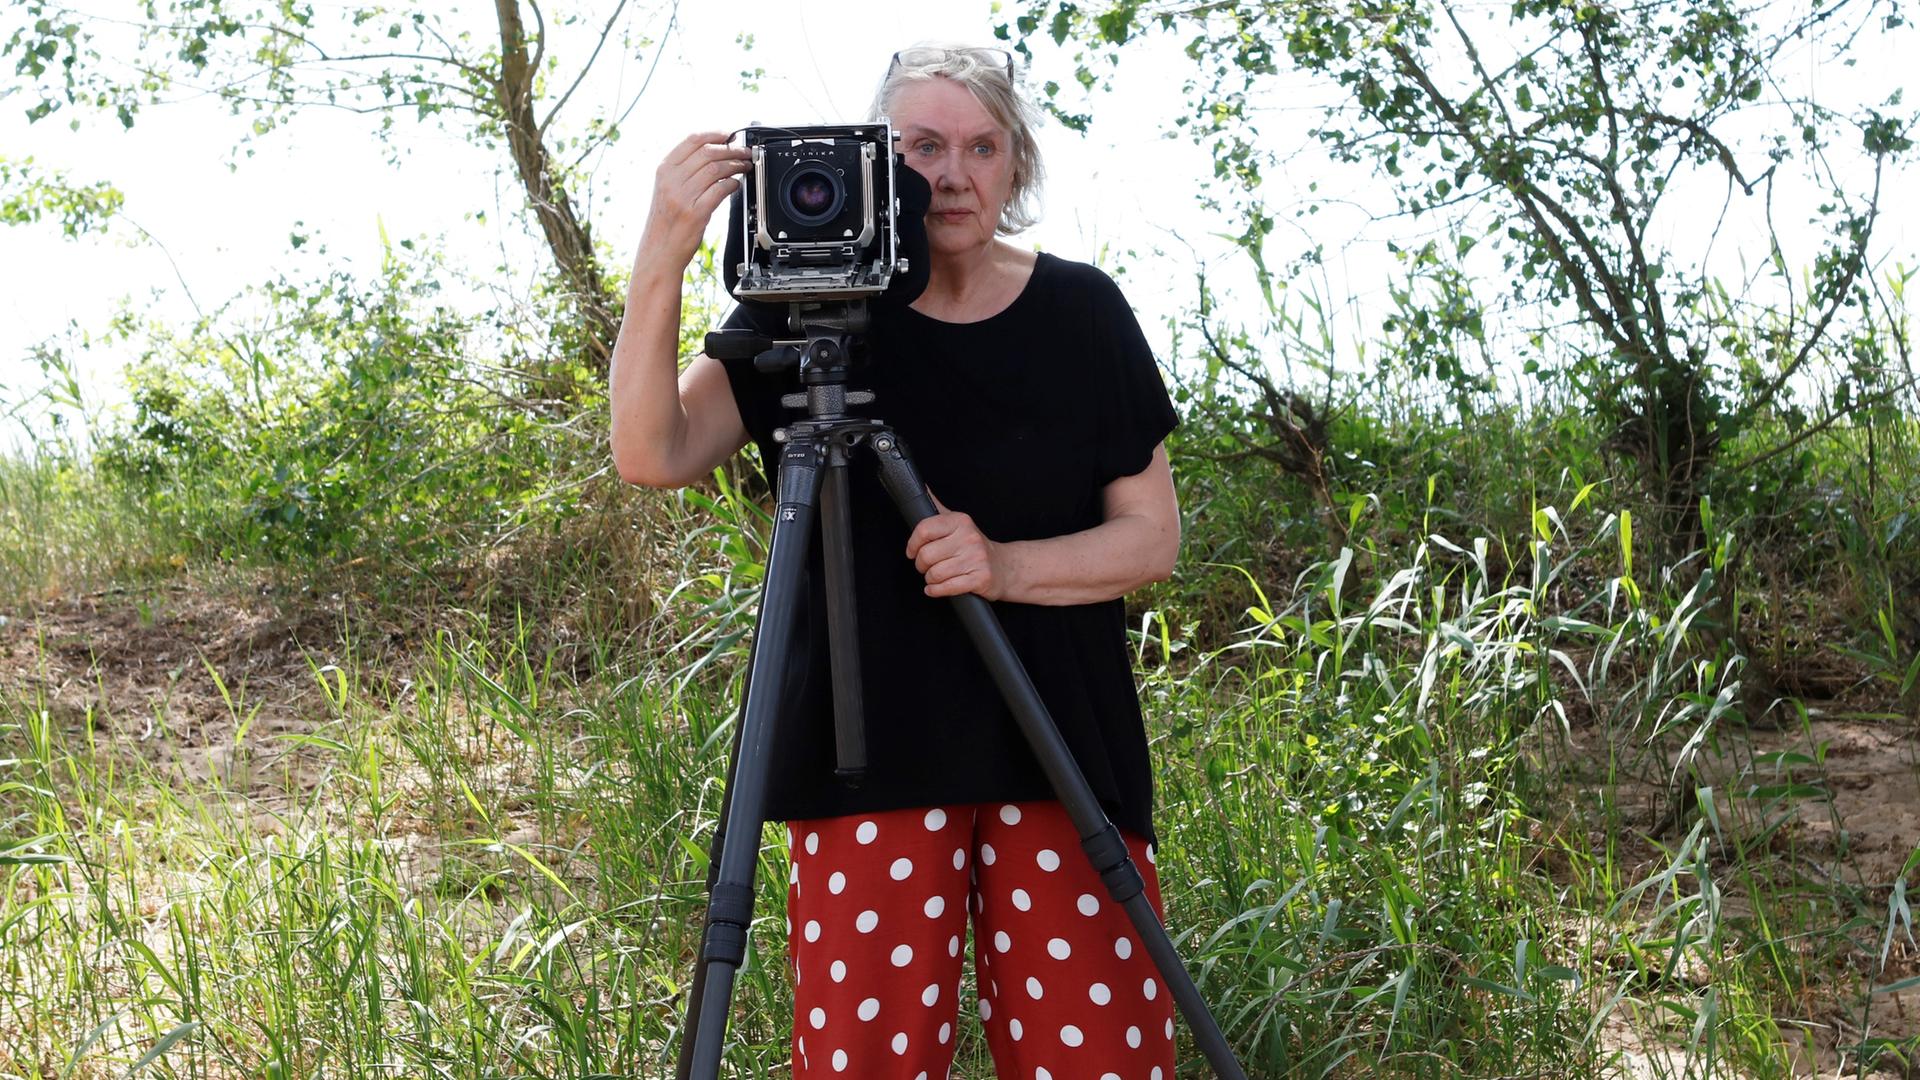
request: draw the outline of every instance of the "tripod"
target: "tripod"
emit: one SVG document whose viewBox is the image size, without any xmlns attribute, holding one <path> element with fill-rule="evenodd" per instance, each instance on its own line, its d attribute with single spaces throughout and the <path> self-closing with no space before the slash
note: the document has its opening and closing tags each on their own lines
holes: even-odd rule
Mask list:
<svg viewBox="0 0 1920 1080">
<path fill-rule="evenodd" d="M 846 407 L 872 402 L 872 393 L 848 389 L 853 344 L 870 326 L 864 303 L 852 302 L 800 313 L 805 341 L 779 341 L 744 330 L 708 334 L 706 352 L 718 359 L 752 358 L 763 372 L 797 368 L 804 392 L 783 397 L 783 404 L 808 414 L 775 434 L 782 447 L 777 473 L 774 525 L 744 704 L 720 820 L 712 842 L 708 878 L 709 900 L 703 944 L 690 993 L 678 1059 L 678 1080 L 712 1080 L 718 1076 L 735 975 L 744 961 L 753 906 L 753 878 L 764 814 L 772 738 L 801 601 L 803 575 L 816 516 L 822 530 L 839 776 L 856 782 L 866 766 L 853 595 L 847 465 L 856 448 L 872 453 L 881 484 L 911 527 L 937 512 L 900 439 L 883 421 L 847 415 Z M 1142 876 L 1076 763 L 989 604 L 977 594 L 952 597 L 957 614 L 1079 835 L 1083 851 L 1114 902 L 1122 906 L 1217 1075 L 1234 1080 L 1245 1076 L 1145 895 Z"/>
</svg>

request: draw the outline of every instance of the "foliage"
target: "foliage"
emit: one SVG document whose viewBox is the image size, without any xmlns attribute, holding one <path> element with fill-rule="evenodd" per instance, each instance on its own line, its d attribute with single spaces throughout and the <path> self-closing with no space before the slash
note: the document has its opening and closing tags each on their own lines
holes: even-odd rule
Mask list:
<svg viewBox="0 0 1920 1080">
<path fill-rule="evenodd" d="M 497 312 L 491 320 L 459 313 L 438 298 L 446 270 L 411 241 L 400 241 L 372 282 L 336 272 L 313 284 L 276 279 L 182 332 L 126 324 L 128 335 L 146 334 L 142 361 L 129 373 L 133 411 L 125 427 L 106 433 L 95 459 L 102 470 L 133 486 L 192 551 L 226 557 L 311 557 L 327 563 L 366 559 L 427 568 L 516 531 L 566 516 L 603 451 L 591 425 L 528 393 L 548 365 L 483 357 L 511 327 Z"/>
<path fill-rule="evenodd" d="M 1158 5 L 1128 1 L 1098 8 L 1031 0 L 999 32 L 1025 51 L 1042 31 L 1058 45 L 1074 41 L 1083 84 L 1121 62 L 1132 39 L 1153 32 L 1181 35 L 1195 70 L 1181 124 L 1213 148 L 1216 180 L 1240 193 L 1246 247 L 1266 284 L 1272 219 L 1259 190 L 1266 171 L 1294 150 L 1260 136 L 1261 89 L 1289 62 L 1342 92 L 1311 134 L 1337 160 L 1367 165 L 1394 195 L 1395 212 L 1450 238 L 1403 250 L 1425 290 L 1397 289 L 1389 329 L 1407 337 L 1396 357 L 1423 367 L 1456 391 L 1464 384 L 1458 352 L 1484 342 L 1491 314 L 1530 312 L 1532 340 L 1575 388 L 1606 425 L 1605 444 L 1633 461 L 1675 554 L 1698 541 L 1693 505 L 1731 479 L 1713 474 L 1721 445 L 1779 413 L 1803 409 L 1829 424 L 1862 402 L 1894 400 L 1912 386 L 1874 320 L 1887 292 L 1872 270 L 1883 174 L 1911 152 L 1912 115 L 1900 113 L 1901 92 L 1849 112 L 1792 88 L 1786 64 L 1843 60 L 1858 35 L 1903 25 L 1897 5 L 1821 5 L 1787 19 L 1715 0 L 1629 7 L 1517 2 L 1485 32 L 1452 7 L 1424 2 Z M 1770 225 L 1760 239 L 1767 289 L 1720 287 L 1708 262 L 1718 223 L 1704 244 L 1670 242 L 1668 221 L 1694 192 L 1717 179 L 1726 199 L 1787 200 L 1817 192 L 1811 226 L 1820 246 L 1802 265 L 1788 263 L 1785 234 Z M 1478 287 L 1461 263 L 1479 245 L 1498 253 L 1499 285 Z M 1817 371 L 1847 388 L 1806 403 L 1807 379 Z"/>
<path fill-rule="evenodd" d="M 120 212 L 124 199 L 121 193 L 104 180 L 83 186 L 71 185 L 64 173 L 44 174 L 31 157 L 17 160 L 0 157 L 0 225 L 29 225 L 47 218 L 57 221 L 64 235 L 70 238 L 104 229 L 108 221 Z"/>
<path fill-rule="evenodd" d="M 605 50 L 630 57 L 656 44 L 637 30 L 625 0 L 603 22 L 582 12 L 562 12 L 551 27 L 537 3 L 528 27 L 518 2 L 496 4 L 493 26 L 472 23 L 451 11 L 193 0 L 148 5 L 143 17 L 127 20 L 100 16 L 44 0 L 22 0 L 24 20 L 0 48 L 0 56 L 13 56 L 19 87 L 38 99 L 26 112 L 33 122 L 66 114 L 77 127 L 84 112 L 111 112 L 126 128 L 181 89 L 205 92 L 251 120 L 244 146 L 308 109 L 331 108 L 376 116 L 379 135 L 396 155 L 405 145 L 394 138 L 403 117 L 459 132 L 491 151 L 503 151 L 525 193 L 528 212 L 549 248 L 587 359 L 603 375 L 616 331 L 618 303 L 587 221 L 576 210 L 572 192 L 593 154 L 617 138 L 650 79 L 614 108 L 571 126 L 556 123 Z M 561 56 L 584 56 L 573 70 L 562 67 Z M 129 66 L 114 62 L 114 56 L 138 57 Z"/>
</svg>

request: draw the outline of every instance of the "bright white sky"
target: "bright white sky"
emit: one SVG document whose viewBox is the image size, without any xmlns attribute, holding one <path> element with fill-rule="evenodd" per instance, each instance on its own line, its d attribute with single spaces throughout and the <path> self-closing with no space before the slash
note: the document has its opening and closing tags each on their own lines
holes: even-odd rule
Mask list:
<svg viewBox="0 0 1920 1080">
<path fill-rule="evenodd" d="M 141 311 L 183 323 L 194 315 L 182 281 L 206 310 L 279 271 L 312 280 L 337 267 L 369 273 L 379 265 L 381 223 L 391 237 L 438 239 L 453 262 L 487 278 L 503 262 L 523 284 L 545 267 L 549 257 L 520 214 L 522 194 L 503 156 L 402 118 L 398 142 L 410 151 L 396 169 L 366 118 L 318 108 L 299 114 L 231 168 L 229 150 L 247 123 L 207 99 L 148 109 L 129 133 L 108 117 L 93 117 L 75 134 L 58 121 L 27 125 L 21 98 L 0 99 L 0 147 L 79 182 L 109 179 L 126 194 L 125 216 L 157 240 L 146 243 L 123 221 L 107 237 L 65 241 L 51 225 L 0 231 L 0 402 L 13 401 L 40 381 L 27 356 L 36 343 L 102 327 L 123 298 Z M 989 43 L 996 17 L 988 0 L 904 4 L 867 0 L 731 0 L 682 4 L 647 93 L 576 199 L 623 265 L 641 237 L 655 164 L 664 151 L 691 130 L 863 119 L 875 83 L 893 50 L 927 39 Z M 1114 92 L 1083 104 L 1096 118 L 1087 138 L 1051 124 L 1041 135 L 1048 172 L 1044 219 L 1025 239 L 1057 255 L 1130 268 L 1121 281 L 1164 357 L 1167 319 L 1194 300 L 1193 257 L 1205 258 L 1236 322 L 1260 322 L 1244 261 L 1216 232 L 1240 227 L 1200 210 L 1193 196 L 1212 176 L 1206 150 L 1162 135 L 1182 109 L 1181 84 L 1195 71 L 1175 40 L 1156 35 L 1131 47 Z M 1391 265 L 1358 207 L 1343 221 L 1339 207 L 1312 220 L 1331 261 L 1322 289 L 1350 305 L 1336 322 L 1343 334 L 1376 325 Z M 1351 191 L 1362 174 L 1334 168 L 1309 148 L 1269 181 L 1268 199 L 1282 212 L 1270 262 L 1299 250 L 1307 235 L 1292 224 L 1291 212 L 1312 182 L 1326 190 Z M 1876 102 L 1897 85 L 1902 33 L 1863 39 L 1852 70 L 1807 71 L 1808 89 L 1830 88 L 1838 78 Z M 1261 131 L 1276 147 L 1302 147 L 1323 90 L 1296 75 L 1272 80 Z M 607 56 L 567 112 L 577 124 L 637 84 L 654 58 L 651 49 L 636 57 Z M 91 402 L 111 407 L 126 353 L 111 348 L 73 349 Z M 1900 177 L 1889 177 L 1882 250 L 1912 252 L 1915 233 Z M 1715 186 L 1669 219 L 1676 233 L 1702 228 L 1718 211 L 1724 188 Z M 1071 62 L 1046 42 L 1027 81 L 1071 83 Z M 658 39 L 668 20 L 665 6 L 641 16 L 639 30 Z M 743 90 L 738 71 L 764 67 L 757 94 Z M 1740 244 L 1723 240 L 1727 270 L 1737 275 Z M 1468 12 L 1497 20 L 1503 5 L 1466 4 Z M 314 240 L 297 253 L 287 243 L 297 225 Z M 475 6 L 476 32 L 492 32 L 491 12 Z M 1810 238 L 1788 261 L 1801 266 L 1813 256 Z M 1774 207 L 1784 229 L 1807 216 Z M 749 52 L 736 39 L 745 31 L 755 39 Z"/>
<path fill-rule="evenodd" d="M 142 310 L 184 321 L 194 315 L 181 284 L 207 310 L 278 270 L 315 277 L 336 266 L 370 272 L 379 265 L 381 224 L 391 237 L 441 237 L 454 262 L 485 273 L 505 261 L 523 283 L 548 266 L 547 250 L 529 233 L 519 209 L 523 195 L 504 158 L 403 118 L 400 139 L 412 152 L 394 169 L 366 119 L 344 112 L 310 109 L 255 145 L 258 153 L 230 170 L 228 150 L 247 121 L 206 100 L 146 110 L 130 132 L 108 117 L 90 119 L 77 134 L 56 121 L 27 125 L 17 99 L 0 104 L 0 145 L 74 181 L 110 180 L 126 194 L 125 216 L 159 241 L 149 244 L 123 222 L 106 238 L 63 239 L 51 224 L 0 233 L 0 402 L 37 384 L 40 372 L 28 359 L 31 346 L 77 327 L 97 330 L 125 297 Z M 753 121 L 782 124 L 862 120 L 891 52 L 924 39 L 991 43 L 992 4 L 975 0 L 928 4 L 746 0 L 724 3 L 683 3 L 653 82 L 578 200 L 624 267 L 642 233 L 655 165 L 665 150 L 692 130 L 737 128 Z M 1046 221 L 1026 234 L 1031 243 L 1065 257 L 1113 263 L 1101 249 L 1183 247 L 1167 230 L 1177 228 L 1224 260 L 1225 243 L 1205 236 L 1216 225 L 1194 207 L 1193 191 L 1211 169 L 1204 150 L 1159 134 L 1179 109 L 1182 69 L 1143 57 L 1113 101 L 1101 104 L 1092 139 L 1052 125 L 1044 134 Z M 606 79 L 598 102 L 585 90 L 567 108 L 576 123 L 613 98 L 615 78 L 631 90 L 652 60 L 651 51 L 637 58 L 602 57 Z M 97 347 L 82 354 L 82 375 L 94 403 L 116 400 L 116 376 L 129 354 Z M 1132 290 L 1145 322 L 1169 313 L 1188 296 L 1157 288 L 1183 277 L 1152 272 Z M 758 93 L 742 90 L 742 68 L 765 68 Z M 1035 85 L 1052 76 L 1070 84 L 1071 66 L 1055 57 L 1059 72 L 1035 71 Z M 299 253 L 288 246 L 297 221 L 314 239 Z M 667 22 L 664 7 L 640 30 L 657 39 Z M 736 41 L 747 30 L 755 37 L 750 52 Z M 484 210 L 486 225 L 467 219 Z"/>
</svg>

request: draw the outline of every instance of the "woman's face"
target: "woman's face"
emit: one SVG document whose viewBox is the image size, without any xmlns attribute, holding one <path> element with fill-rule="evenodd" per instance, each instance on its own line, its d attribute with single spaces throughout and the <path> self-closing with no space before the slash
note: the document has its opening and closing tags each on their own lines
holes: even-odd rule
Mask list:
<svg viewBox="0 0 1920 1080">
<path fill-rule="evenodd" d="M 895 93 L 889 112 L 907 163 L 929 181 L 933 196 L 926 220 L 930 248 L 935 257 L 962 255 L 982 250 L 993 242 L 1003 209 L 1010 196 L 1013 177 L 1011 139 L 967 88 L 942 77 L 910 85 Z"/>
</svg>

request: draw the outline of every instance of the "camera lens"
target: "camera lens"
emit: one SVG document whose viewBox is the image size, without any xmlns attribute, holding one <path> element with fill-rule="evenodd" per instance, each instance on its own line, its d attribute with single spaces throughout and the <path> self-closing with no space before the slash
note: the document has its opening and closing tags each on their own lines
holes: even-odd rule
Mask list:
<svg viewBox="0 0 1920 1080">
<path fill-rule="evenodd" d="M 811 161 L 802 163 L 789 173 L 784 188 L 784 201 L 787 209 L 797 223 L 805 225 L 818 225 L 829 221 L 838 215 L 845 201 L 845 189 L 838 174 L 821 162 Z"/>
</svg>

